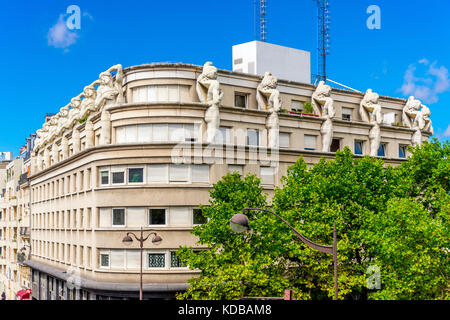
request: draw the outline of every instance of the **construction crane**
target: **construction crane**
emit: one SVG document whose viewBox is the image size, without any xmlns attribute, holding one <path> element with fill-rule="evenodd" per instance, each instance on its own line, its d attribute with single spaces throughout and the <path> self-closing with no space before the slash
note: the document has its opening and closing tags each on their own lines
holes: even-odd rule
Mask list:
<svg viewBox="0 0 450 320">
<path fill-rule="evenodd" d="M 266 0 L 255 0 L 254 5 L 255 3 L 255 40 L 258 40 L 264 42 L 266 41 Z"/>
<path fill-rule="evenodd" d="M 329 16 L 329 0 L 312 0 L 317 2 L 317 43 L 318 57 L 317 55 L 318 63 L 317 72 L 315 82 L 327 80 L 326 67 L 326 56 L 329 55 L 330 49 L 329 25 L 330 21 Z"/>
</svg>

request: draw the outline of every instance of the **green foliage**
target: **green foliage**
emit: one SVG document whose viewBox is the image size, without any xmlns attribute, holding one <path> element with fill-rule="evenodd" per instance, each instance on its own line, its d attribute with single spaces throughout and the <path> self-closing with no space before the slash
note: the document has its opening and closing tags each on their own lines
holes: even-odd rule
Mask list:
<svg viewBox="0 0 450 320">
<path fill-rule="evenodd" d="M 87 121 L 87 120 L 89 116 L 89 111 L 84 118 L 80 118 L 79 117 L 78 122 L 81 124 Z"/>
<path fill-rule="evenodd" d="M 304 112 L 307 113 L 314 113 L 314 109 L 312 103 L 310 102 L 305 102 L 303 105 Z"/>
<path fill-rule="evenodd" d="M 450 174 L 449 156 L 450 145 L 433 141 L 409 150 L 413 156 L 396 168 L 385 165 L 381 159 L 367 157 L 355 159 L 348 148 L 336 153 L 336 160 L 322 160 L 310 169 L 301 157 L 281 180 L 282 188 L 276 188 L 271 208 L 309 239 L 322 245 L 331 245 L 333 223 L 337 223 L 338 245 L 339 299 L 450 299 L 448 277 L 450 273 L 449 253 L 450 249 L 449 234 L 450 195 L 448 178 Z M 298 240 L 289 228 L 275 217 L 267 213 L 253 212 L 248 214 L 252 231 L 244 234 L 234 234 L 229 226 L 229 219 L 245 207 L 266 207 L 266 197 L 262 192 L 259 179 L 250 175 L 242 178 L 236 173 L 225 176 L 211 191 L 210 206 L 201 208 L 209 222 L 194 228 L 192 233 L 198 237 L 200 246 L 209 248 L 198 252 L 192 248 L 182 247 L 177 254 L 192 269 L 201 270 L 200 275 L 190 281 L 187 291 L 178 295 L 178 299 L 235 299 L 247 296 L 282 296 L 283 289 L 294 289 L 296 299 L 331 299 L 333 295 L 333 265 L 331 256 L 311 249 Z M 367 288 L 368 268 L 375 265 L 381 268 L 381 289 L 372 291 Z"/>
</svg>

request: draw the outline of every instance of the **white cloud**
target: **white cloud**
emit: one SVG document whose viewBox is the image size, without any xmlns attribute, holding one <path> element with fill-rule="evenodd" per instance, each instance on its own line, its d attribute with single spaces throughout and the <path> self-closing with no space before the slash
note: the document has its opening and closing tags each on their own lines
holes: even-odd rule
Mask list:
<svg viewBox="0 0 450 320">
<path fill-rule="evenodd" d="M 70 46 L 75 43 L 78 37 L 79 37 L 77 33 L 68 29 L 66 23 L 64 19 L 64 15 L 60 15 L 57 23 L 50 28 L 47 35 L 48 45 L 57 48 L 66 48 Z"/>
<path fill-rule="evenodd" d="M 438 67 L 436 62 L 431 63 L 425 58 L 418 61 L 420 65 L 428 66 L 428 68 L 421 78 L 416 76 L 417 69 L 415 64 L 410 64 L 404 75 L 404 81 L 402 87 L 398 90 L 407 96 L 412 95 L 423 101 L 424 103 L 431 104 L 438 102 L 440 94 L 450 90 L 450 81 L 448 69 L 443 66 Z"/>
<path fill-rule="evenodd" d="M 446 130 L 443 132 L 442 137 L 442 138 L 446 137 L 450 137 L 450 124 L 449 124 Z"/>
</svg>

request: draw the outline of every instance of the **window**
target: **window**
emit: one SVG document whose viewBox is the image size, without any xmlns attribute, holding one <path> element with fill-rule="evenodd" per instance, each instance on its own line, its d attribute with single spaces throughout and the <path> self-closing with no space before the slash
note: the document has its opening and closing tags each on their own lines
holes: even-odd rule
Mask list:
<svg viewBox="0 0 450 320">
<path fill-rule="evenodd" d="M 332 142 L 330 148 L 330 152 L 338 152 L 336 151 L 340 150 L 340 139 L 332 139 Z"/>
<path fill-rule="evenodd" d="M 154 142 L 163 142 L 168 141 L 169 138 L 168 133 L 168 124 L 153 124 L 152 127 L 152 137 Z"/>
<path fill-rule="evenodd" d="M 140 267 L 140 251 L 138 250 L 126 250 L 126 265 L 127 269 L 139 269 Z"/>
<path fill-rule="evenodd" d="M 112 184 L 124 184 L 125 182 L 125 171 L 123 170 L 116 169 L 116 171 L 111 173 L 112 177 Z"/>
<path fill-rule="evenodd" d="M 407 146 L 405 145 L 399 145 L 399 158 L 406 158 Z"/>
<path fill-rule="evenodd" d="M 258 146 L 259 144 L 259 131 L 256 129 L 247 129 L 247 145 L 252 146 Z"/>
<path fill-rule="evenodd" d="M 125 251 L 123 250 L 110 250 L 110 267 L 116 269 L 123 269 L 125 266 Z"/>
<path fill-rule="evenodd" d="M 115 226 L 125 226 L 125 209 L 113 209 L 112 212 L 112 225 Z"/>
<path fill-rule="evenodd" d="M 99 211 L 99 226 L 100 228 L 104 228 L 111 227 L 111 210 L 108 208 L 100 208 Z"/>
<path fill-rule="evenodd" d="M 189 94 L 189 86 L 183 85 L 153 85 L 149 86 L 145 86 L 137 87 L 132 89 L 133 102 L 160 102 L 158 101 L 170 102 L 187 101 Z"/>
<path fill-rule="evenodd" d="M 168 167 L 170 167 L 166 164 L 151 164 L 153 165 L 148 165 L 147 170 L 147 179 L 148 183 L 167 183 L 168 179 Z"/>
<path fill-rule="evenodd" d="M 349 108 L 342 107 L 342 120 L 351 121 L 352 119 L 352 117 L 353 109 Z"/>
<path fill-rule="evenodd" d="M 279 135 L 279 144 L 280 148 L 289 148 L 290 146 L 290 134 L 288 133 L 284 133 L 280 132 Z"/>
<path fill-rule="evenodd" d="M 170 254 L 170 264 L 171 268 L 177 268 L 186 267 L 186 266 L 177 255 L 176 252 L 177 251 L 171 251 Z"/>
<path fill-rule="evenodd" d="M 379 147 L 377 155 L 381 157 L 384 157 L 386 154 L 386 143 L 381 143 Z"/>
<path fill-rule="evenodd" d="M 235 107 L 243 108 L 247 108 L 247 94 L 243 93 L 235 93 Z"/>
<path fill-rule="evenodd" d="M 143 168 L 129 168 L 128 171 L 128 182 L 131 183 L 143 183 Z"/>
<path fill-rule="evenodd" d="M 227 127 L 219 127 L 219 131 L 216 134 L 215 138 L 215 142 L 218 144 L 228 144 L 232 143 L 231 138 L 231 128 Z"/>
<path fill-rule="evenodd" d="M 194 208 L 196 209 L 193 209 L 193 223 L 194 225 L 198 225 L 203 224 L 207 222 L 207 218 L 203 215 L 203 213 L 202 209 L 198 208 Z"/>
<path fill-rule="evenodd" d="M 291 109 L 293 112 L 302 113 L 303 111 L 303 102 L 301 101 L 296 100 L 292 100 L 291 103 Z"/>
<path fill-rule="evenodd" d="M 171 207 L 170 210 L 170 220 L 169 218 L 170 225 L 177 226 L 188 226 L 192 225 L 192 219 L 189 217 L 191 216 L 190 212 L 190 208 L 184 207 Z"/>
<path fill-rule="evenodd" d="M 148 256 L 148 267 L 151 268 L 165 268 L 165 253 L 149 253 Z"/>
<path fill-rule="evenodd" d="M 105 268 L 109 268 L 109 254 L 107 253 L 101 253 L 100 256 L 100 267 Z"/>
<path fill-rule="evenodd" d="M 108 185 L 109 183 L 109 171 L 105 171 L 107 170 L 104 171 L 100 171 L 101 183 L 101 185 Z"/>
<path fill-rule="evenodd" d="M 181 165 L 170 165 L 169 170 L 169 178 L 170 182 L 187 182 L 189 179 L 189 166 L 180 164 Z"/>
<path fill-rule="evenodd" d="M 260 167 L 260 171 L 261 183 L 263 185 L 273 185 L 274 183 L 274 168 L 272 167 Z"/>
<path fill-rule="evenodd" d="M 238 172 L 242 177 L 243 175 L 243 166 L 241 165 L 228 165 L 228 171 L 229 173 Z"/>
<path fill-rule="evenodd" d="M 304 149 L 307 150 L 312 150 L 312 151 L 316 149 L 316 141 L 317 137 L 312 135 L 304 135 Z"/>
<path fill-rule="evenodd" d="M 192 179 L 191 179 L 193 183 L 210 183 L 209 176 L 210 172 L 209 167 L 209 165 L 192 165 L 191 168 L 192 171 L 191 174 Z"/>
<path fill-rule="evenodd" d="M 149 225 L 165 225 L 166 223 L 166 209 L 149 209 Z"/>
<path fill-rule="evenodd" d="M 363 141 L 361 141 L 355 140 L 354 145 L 354 154 L 358 155 L 362 155 L 363 153 Z"/>
</svg>

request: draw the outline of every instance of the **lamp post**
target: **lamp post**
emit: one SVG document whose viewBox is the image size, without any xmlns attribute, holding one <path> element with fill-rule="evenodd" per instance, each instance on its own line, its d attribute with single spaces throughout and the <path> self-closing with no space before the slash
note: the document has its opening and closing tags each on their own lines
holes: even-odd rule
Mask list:
<svg viewBox="0 0 450 320">
<path fill-rule="evenodd" d="M 334 271 L 334 299 L 337 300 L 338 298 L 337 267 L 337 245 L 336 226 L 334 222 L 333 227 L 333 246 L 326 246 L 315 243 L 302 235 L 284 219 L 274 212 L 266 209 L 258 208 L 244 208 L 242 213 L 238 213 L 233 216 L 230 220 L 230 226 L 233 231 L 240 233 L 244 232 L 250 229 L 248 217 L 245 215 L 246 211 L 261 211 L 270 213 L 274 215 L 286 224 L 296 235 L 301 241 L 310 247 L 321 252 L 327 253 L 333 255 Z"/>
<path fill-rule="evenodd" d="M 145 230 L 148 231 L 153 231 L 150 233 L 144 238 L 143 233 L 144 231 L 142 227 L 140 229 L 140 237 L 136 236 L 137 235 L 132 232 L 128 232 L 122 241 L 125 244 L 130 244 L 133 242 L 132 235 L 139 242 L 140 246 L 140 300 L 143 300 L 143 243 L 151 236 L 149 235 L 153 235 L 152 239 L 152 243 L 158 243 L 162 241 L 162 239 L 157 233 L 152 230 Z"/>
</svg>

